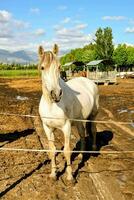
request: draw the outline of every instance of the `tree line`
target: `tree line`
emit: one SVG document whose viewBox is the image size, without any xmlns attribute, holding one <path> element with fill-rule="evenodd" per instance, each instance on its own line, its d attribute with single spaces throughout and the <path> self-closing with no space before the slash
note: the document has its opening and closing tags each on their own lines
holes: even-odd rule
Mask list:
<svg viewBox="0 0 134 200">
<path fill-rule="evenodd" d="M 0 63 L 0 70 L 23 70 L 32 69 L 30 70 L 35 69 L 37 69 L 37 64 L 29 64 L 25 65 L 17 63 L 10 63 L 12 64 L 8 63 Z"/>
<path fill-rule="evenodd" d="M 118 70 L 122 71 L 131 70 L 134 66 L 134 47 L 130 46 L 128 46 L 125 44 L 119 44 L 116 48 L 113 44 L 113 38 L 112 29 L 109 27 L 103 28 L 105 29 L 100 28 L 96 31 L 95 36 L 94 42 L 87 45 L 82 48 L 77 48 L 72 50 L 68 53 L 66 55 L 62 56 L 60 60 L 64 70 L 68 69 L 64 67 L 64 64 L 72 61 L 76 61 L 85 63 L 85 64 L 93 60 L 104 60 L 103 64 L 100 65 L 101 70 L 108 70 L 112 67 L 113 69 L 116 65 L 117 69 Z"/>
</svg>

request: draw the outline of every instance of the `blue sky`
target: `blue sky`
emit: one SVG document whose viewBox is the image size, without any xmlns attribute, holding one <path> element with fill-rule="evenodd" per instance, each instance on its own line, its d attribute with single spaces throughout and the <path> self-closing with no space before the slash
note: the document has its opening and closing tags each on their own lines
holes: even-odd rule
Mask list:
<svg viewBox="0 0 134 200">
<path fill-rule="evenodd" d="M 23 49 L 35 51 L 37 50 L 38 45 L 42 44 L 46 49 L 51 49 L 54 43 L 58 43 L 60 47 L 62 53 L 66 52 L 73 48 L 81 47 L 93 41 L 96 30 L 100 27 L 104 28 L 108 26 L 112 28 L 113 32 L 113 41 L 115 45 L 120 43 L 124 43 L 134 45 L 134 0 L 110 0 L 112 1 L 104 0 L 46 0 L 25 0 L 21 1 L 17 0 L 0 0 L 0 49 L 5 49 L 13 51 Z"/>
</svg>

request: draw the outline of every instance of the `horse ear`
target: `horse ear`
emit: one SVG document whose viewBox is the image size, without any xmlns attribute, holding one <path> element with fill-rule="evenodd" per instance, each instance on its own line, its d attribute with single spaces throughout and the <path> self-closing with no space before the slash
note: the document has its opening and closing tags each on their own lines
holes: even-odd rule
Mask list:
<svg viewBox="0 0 134 200">
<path fill-rule="evenodd" d="M 56 44 L 54 44 L 53 51 L 53 53 L 57 55 L 59 51 L 58 45 Z"/>
<path fill-rule="evenodd" d="M 38 54 L 41 59 L 44 53 L 44 50 L 42 46 L 39 46 L 38 50 Z"/>
</svg>

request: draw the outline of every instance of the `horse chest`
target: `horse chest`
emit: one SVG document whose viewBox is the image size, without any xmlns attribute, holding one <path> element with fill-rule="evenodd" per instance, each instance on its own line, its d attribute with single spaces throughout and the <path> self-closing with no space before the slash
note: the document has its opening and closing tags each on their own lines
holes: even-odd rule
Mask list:
<svg viewBox="0 0 134 200">
<path fill-rule="evenodd" d="M 65 123 L 65 120 L 64 109 L 60 107 L 56 104 L 53 104 L 49 105 L 44 102 L 41 100 L 39 108 L 39 112 L 43 122 L 44 123 L 48 126 L 51 127 L 58 128 L 62 127 Z"/>
</svg>

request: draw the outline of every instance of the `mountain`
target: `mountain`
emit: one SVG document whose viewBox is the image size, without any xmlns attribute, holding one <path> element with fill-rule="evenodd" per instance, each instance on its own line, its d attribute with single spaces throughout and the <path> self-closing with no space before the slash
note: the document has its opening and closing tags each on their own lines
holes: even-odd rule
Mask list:
<svg viewBox="0 0 134 200">
<path fill-rule="evenodd" d="M 31 51 L 27 51 L 23 50 L 11 52 L 6 50 L 0 49 L 0 62 L 9 63 L 14 63 L 12 62 L 24 64 L 29 63 L 37 63 L 38 58 L 37 57 L 37 53 Z"/>
</svg>

